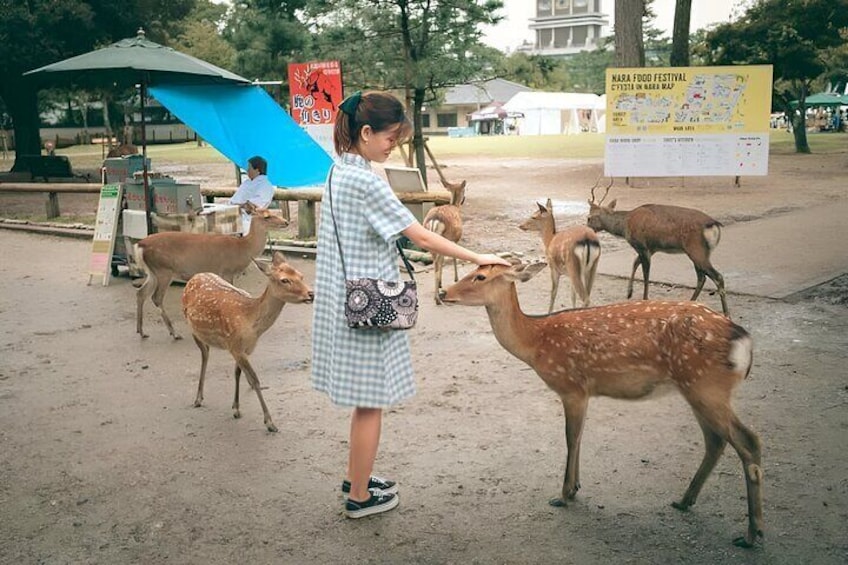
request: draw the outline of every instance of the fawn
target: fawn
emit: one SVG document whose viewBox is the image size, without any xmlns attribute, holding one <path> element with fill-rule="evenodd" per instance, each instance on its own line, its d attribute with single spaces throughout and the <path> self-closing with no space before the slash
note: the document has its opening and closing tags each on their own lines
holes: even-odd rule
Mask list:
<svg viewBox="0 0 848 565">
<path fill-rule="evenodd" d="M 313 292 L 304 280 L 302 274 L 287 263 L 282 253 L 275 252 L 270 266 L 264 262 L 254 261 L 268 279 L 265 290 L 260 297 L 255 298 L 245 291 L 230 284 L 214 273 L 198 273 L 188 281 L 182 298 L 183 312 L 192 332 L 195 341 L 201 352 L 201 368 L 195 407 L 201 406 L 203 398 L 203 388 L 210 347 L 225 349 L 235 358 L 235 390 L 232 408 L 234 417 L 239 419 L 239 385 L 241 373 L 244 372 L 249 385 L 255 390 L 264 414 L 264 422 L 269 432 L 277 431 L 262 395 L 258 377 L 248 358 L 255 348 L 259 338 L 274 324 L 286 303 L 311 303 L 314 297 Z"/>
<path fill-rule="evenodd" d="M 425 228 L 440 235 L 456 244 L 462 237 L 463 225 L 461 211 L 461 207 L 465 200 L 466 180 L 459 183 L 445 185 L 451 193 L 450 204 L 438 206 L 430 209 L 422 222 Z M 440 255 L 432 253 L 435 270 L 435 301 L 437 305 L 441 303 L 439 296 L 442 286 L 442 274 L 445 257 Z M 458 280 L 457 258 L 453 258 L 454 274 L 454 283 Z"/>
<path fill-rule="evenodd" d="M 532 216 L 520 225 L 520 229 L 540 231 L 550 269 L 552 284 L 549 308 L 548 313 L 552 313 L 560 280 L 563 273 L 567 274 L 571 283 L 571 291 L 572 307 L 576 307 L 576 300 L 579 295 L 584 307 L 590 306 L 590 296 L 601 251 L 597 235 L 592 229 L 586 226 L 572 226 L 557 232 L 553 211 L 552 200 L 548 199 L 546 205 L 538 204 L 538 209 Z"/>
</svg>

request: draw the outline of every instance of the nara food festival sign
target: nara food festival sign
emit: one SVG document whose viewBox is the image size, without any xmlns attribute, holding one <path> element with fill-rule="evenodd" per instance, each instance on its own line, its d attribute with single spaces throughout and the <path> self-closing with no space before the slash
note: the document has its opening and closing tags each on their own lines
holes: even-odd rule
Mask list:
<svg viewBox="0 0 848 565">
<path fill-rule="evenodd" d="M 768 65 L 751 66 L 647 68 L 611 68 L 606 71 L 606 115 L 605 176 L 656 176 L 767 175 L 772 81 L 772 67 Z"/>
</svg>

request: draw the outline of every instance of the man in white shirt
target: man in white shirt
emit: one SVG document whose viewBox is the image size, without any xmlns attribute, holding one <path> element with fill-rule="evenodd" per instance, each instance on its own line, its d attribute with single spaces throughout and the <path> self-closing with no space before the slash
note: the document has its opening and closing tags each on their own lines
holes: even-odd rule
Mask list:
<svg viewBox="0 0 848 565">
<path fill-rule="evenodd" d="M 267 208 L 272 202 L 275 188 L 267 178 L 267 162 L 262 156 L 253 156 L 248 161 L 247 173 L 248 179 L 242 183 L 229 201 L 230 204 L 241 205 L 250 202 L 258 207 Z M 246 235 L 249 231 L 251 218 L 249 214 L 242 210 L 242 233 Z"/>
</svg>

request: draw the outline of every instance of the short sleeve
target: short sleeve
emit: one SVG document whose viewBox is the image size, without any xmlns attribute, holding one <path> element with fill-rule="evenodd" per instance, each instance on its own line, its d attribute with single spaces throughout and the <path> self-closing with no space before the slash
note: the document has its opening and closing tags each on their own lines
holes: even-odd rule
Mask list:
<svg viewBox="0 0 848 565">
<path fill-rule="evenodd" d="M 417 221 L 413 214 L 399 200 L 388 184 L 382 178 L 374 176 L 364 195 L 365 207 L 364 214 L 367 220 L 377 234 L 388 243 L 404 230 Z"/>
</svg>

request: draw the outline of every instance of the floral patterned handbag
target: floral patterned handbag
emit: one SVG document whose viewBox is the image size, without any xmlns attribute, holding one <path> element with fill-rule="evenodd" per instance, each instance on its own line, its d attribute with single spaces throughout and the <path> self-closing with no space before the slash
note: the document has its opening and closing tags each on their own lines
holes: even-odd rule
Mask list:
<svg viewBox="0 0 848 565">
<path fill-rule="evenodd" d="M 349 328 L 373 328 L 385 330 L 405 330 L 414 327 L 417 320 L 418 309 L 417 288 L 410 263 L 404 254 L 399 242 L 395 242 L 410 279 L 406 281 L 389 281 L 372 278 L 347 279 L 346 270 L 338 230 L 333 212 L 331 183 L 332 179 L 332 168 L 328 183 L 328 197 L 343 271 L 345 275 L 346 294 L 345 317 Z"/>
</svg>

